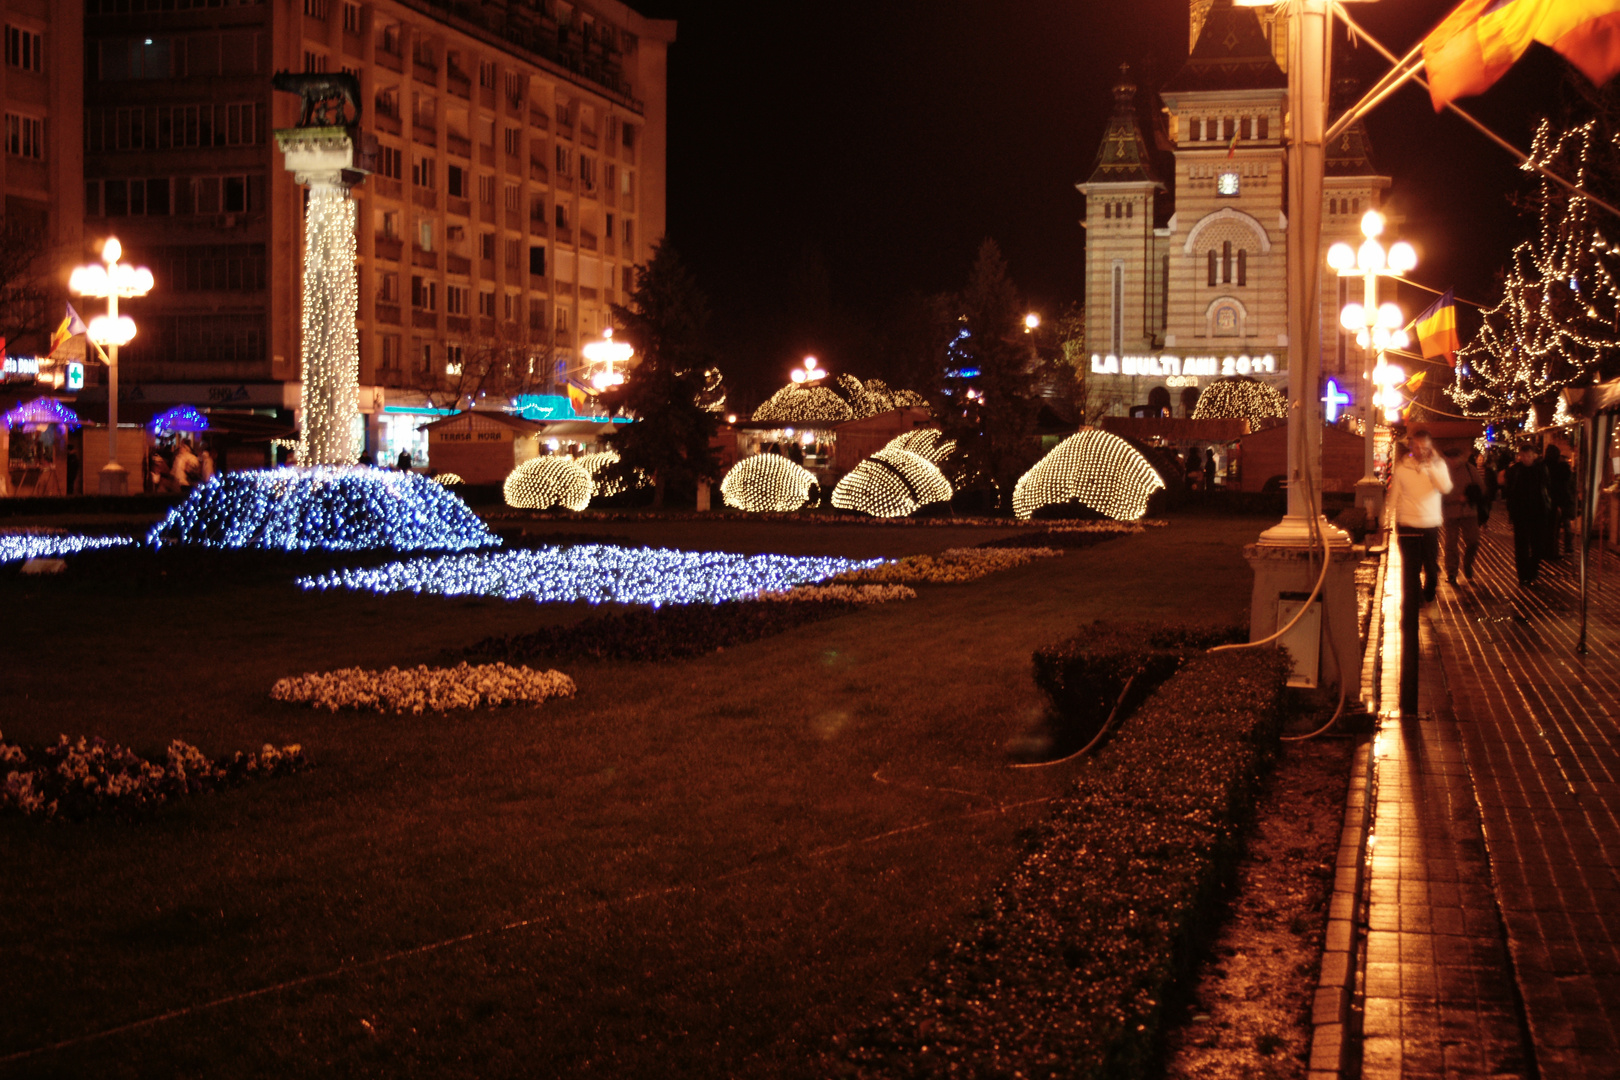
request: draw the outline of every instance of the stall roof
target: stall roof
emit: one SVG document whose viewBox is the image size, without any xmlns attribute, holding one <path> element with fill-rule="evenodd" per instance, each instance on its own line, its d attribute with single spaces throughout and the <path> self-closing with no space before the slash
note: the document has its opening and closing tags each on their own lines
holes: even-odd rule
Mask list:
<svg viewBox="0 0 1620 1080">
<path fill-rule="evenodd" d="M 1129 417 L 1108 416 L 1101 419 L 1101 426 L 1104 431 L 1126 438 L 1147 441 L 1158 439 L 1170 442 L 1202 442 L 1225 443 L 1234 442 L 1249 434 L 1248 421 L 1241 419 L 1213 419 Z"/>
<path fill-rule="evenodd" d="M 434 430 L 469 425 L 474 419 L 490 421 L 514 429 L 520 433 L 529 434 L 537 433 L 557 425 L 551 425 L 502 412 L 475 410 L 463 410 L 452 415 L 443 417 L 418 426 L 418 430 Z"/>
</svg>

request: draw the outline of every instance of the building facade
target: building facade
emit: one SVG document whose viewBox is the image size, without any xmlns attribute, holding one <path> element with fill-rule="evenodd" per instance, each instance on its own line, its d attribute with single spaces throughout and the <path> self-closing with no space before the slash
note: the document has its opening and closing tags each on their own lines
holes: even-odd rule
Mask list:
<svg viewBox="0 0 1620 1080">
<path fill-rule="evenodd" d="M 1126 75 L 1115 88 L 1113 109 L 1092 175 L 1077 186 L 1086 199 L 1086 310 L 1092 412 L 1122 416 L 1142 409 L 1154 415 L 1191 416 L 1201 390 L 1218 378 L 1245 374 L 1286 390 L 1292 345 L 1287 332 L 1287 203 L 1286 190 L 1287 76 L 1279 60 L 1286 57 L 1286 20 L 1227 0 L 1192 0 L 1192 47 L 1185 65 L 1154 95 L 1146 98 Z M 1364 128 L 1358 122 L 1329 148 L 1324 194 L 1324 246 L 1340 239 L 1359 239 L 1360 214 L 1379 206 L 1389 183 L 1371 164 Z M 1337 322 L 1342 297 L 1338 281 L 1323 265 L 1321 301 L 1325 375 L 1360 369 L 1359 349 L 1346 349 Z"/>
<path fill-rule="evenodd" d="M 606 327 L 665 223 L 666 60 L 675 25 L 644 18 L 618 1 L 496 0 L 477 5 L 407 0 L 84 0 L 83 219 L 87 239 L 117 233 L 130 260 L 150 266 L 157 280 L 152 295 L 129 305 L 141 330 L 121 361 L 127 393 L 149 400 L 225 397 L 278 407 L 295 400 L 300 368 L 300 288 L 304 192 L 282 165 L 272 131 L 296 125 L 300 102 L 269 85 L 275 71 L 351 72 L 362 86 L 360 127 L 379 142 L 375 172 L 358 185 L 360 362 L 368 447 L 378 455 L 426 444 L 418 426 L 434 406 L 552 392 L 580 379 L 580 347 Z"/>
</svg>

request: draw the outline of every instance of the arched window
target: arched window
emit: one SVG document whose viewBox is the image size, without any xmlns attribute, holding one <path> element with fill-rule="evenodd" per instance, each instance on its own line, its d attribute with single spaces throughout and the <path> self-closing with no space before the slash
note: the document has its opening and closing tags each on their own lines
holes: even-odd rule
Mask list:
<svg viewBox="0 0 1620 1080">
<path fill-rule="evenodd" d="M 1128 220 L 1133 217 L 1133 208 L 1134 204 L 1128 201 L 1125 205 L 1125 216 Z"/>
<path fill-rule="evenodd" d="M 1149 392 L 1148 399 L 1149 415 L 1159 417 L 1170 417 L 1171 398 L 1168 388 L 1161 386 L 1155 386 Z"/>
<path fill-rule="evenodd" d="M 1221 264 L 1221 283 L 1230 283 L 1232 279 L 1232 246 L 1230 241 L 1224 241 L 1222 245 Z"/>
<path fill-rule="evenodd" d="M 1339 214 L 1338 201 L 1336 198 L 1330 199 L 1329 211 L 1330 215 L 1335 215 Z"/>
<path fill-rule="evenodd" d="M 1360 202 L 1359 198 L 1353 198 L 1351 201 L 1351 213 L 1359 215 L 1360 211 Z"/>
<path fill-rule="evenodd" d="M 1261 140 L 1265 140 L 1269 138 L 1268 130 L 1269 128 L 1269 118 L 1266 116 L 1260 116 L 1257 120 L 1257 138 Z"/>
<path fill-rule="evenodd" d="M 1214 286 L 1218 284 L 1218 278 L 1217 255 L 1212 247 L 1207 254 L 1207 285 Z"/>
<path fill-rule="evenodd" d="M 1246 249 L 1239 249 L 1237 256 L 1236 284 L 1239 286 L 1246 286 L 1247 266 L 1247 253 Z"/>
<path fill-rule="evenodd" d="M 1112 216 L 1113 203 L 1104 203 L 1104 212 L 1105 219 L 1111 219 L 1113 215 Z"/>
</svg>

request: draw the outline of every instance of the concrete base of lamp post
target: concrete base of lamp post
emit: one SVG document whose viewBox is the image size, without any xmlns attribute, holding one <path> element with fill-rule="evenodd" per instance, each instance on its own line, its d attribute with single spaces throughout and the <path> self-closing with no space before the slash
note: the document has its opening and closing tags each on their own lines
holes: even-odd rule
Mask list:
<svg viewBox="0 0 1620 1080">
<path fill-rule="evenodd" d="M 115 461 L 109 461 L 100 472 L 98 482 L 98 493 L 105 496 L 109 495 L 122 496 L 128 494 L 128 474 L 124 466 Z"/>
<path fill-rule="evenodd" d="M 1317 599 L 1322 603 L 1321 638 L 1319 647 L 1320 669 L 1315 682 L 1321 687 L 1336 687 L 1342 678 L 1351 680 L 1346 693 L 1354 701 L 1359 694 L 1361 652 L 1354 573 L 1362 553 L 1348 544 L 1332 546 L 1325 582 Z M 1257 641 L 1273 635 L 1282 625 L 1278 619 L 1279 600 L 1302 600 L 1309 595 L 1322 571 L 1323 548 L 1281 547 L 1259 543 L 1246 546 L 1243 552 L 1255 575 L 1251 604 L 1250 641 Z"/>
</svg>

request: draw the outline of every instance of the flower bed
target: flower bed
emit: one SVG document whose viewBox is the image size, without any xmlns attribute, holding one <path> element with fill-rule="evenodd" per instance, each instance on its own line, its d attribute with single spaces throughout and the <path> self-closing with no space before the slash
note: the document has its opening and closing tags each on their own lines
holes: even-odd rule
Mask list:
<svg viewBox="0 0 1620 1080">
<path fill-rule="evenodd" d="M 935 555 L 920 555 L 908 556 L 894 562 L 844 572 L 831 579 L 835 583 L 857 584 L 928 583 L 963 583 L 973 581 L 988 574 L 1022 565 L 1038 558 L 1056 557 L 1064 554 L 1060 549 L 1040 547 L 996 548 L 949 548 Z"/>
<path fill-rule="evenodd" d="M 917 595 L 914 589 L 904 585 L 873 585 L 810 585 L 784 591 L 762 592 L 758 598 L 763 601 L 786 602 L 799 602 L 832 600 L 857 604 L 885 603 L 898 600 L 915 599 Z"/>
<path fill-rule="evenodd" d="M 70 740 L 62 734 L 56 744 L 42 747 L 25 747 L 0 741 L 0 769 L 6 772 L 0 792 L 0 812 L 77 820 L 108 813 L 126 817 L 179 798 L 238 785 L 252 780 L 291 774 L 308 765 L 300 745 L 277 748 L 266 743 L 257 754 L 238 752 L 228 758 L 210 759 L 196 748 L 177 739 L 169 744 L 164 763 L 148 761 L 127 748 L 97 738 Z"/>
<path fill-rule="evenodd" d="M 1086 1078 L 1145 1075 L 1154 1063 L 1171 993 L 1190 968 L 1218 901 L 1218 884 L 1237 857 L 1258 780 L 1276 745 L 1289 661 L 1279 649 L 1195 656 L 1161 688 L 1102 756 L 1088 762 L 1018 868 L 990 896 L 972 927 L 876 1018 L 839 1041 L 840 1052 L 823 1070 L 828 1076 L 1066 1076 Z"/>
<path fill-rule="evenodd" d="M 272 699 L 336 711 L 343 708 L 414 713 L 522 704 L 537 704 L 554 697 L 573 697 L 577 688 L 571 677 L 554 670 L 538 672 L 525 667 L 510 667 L 503 663 L 476 665 L 462 663 L 453 668 L 430 668 L 424 665 L 407 669 L 392 667 L 383 672 L 352 668 L 279 679 L 270 690 Z"/>
</svg>

